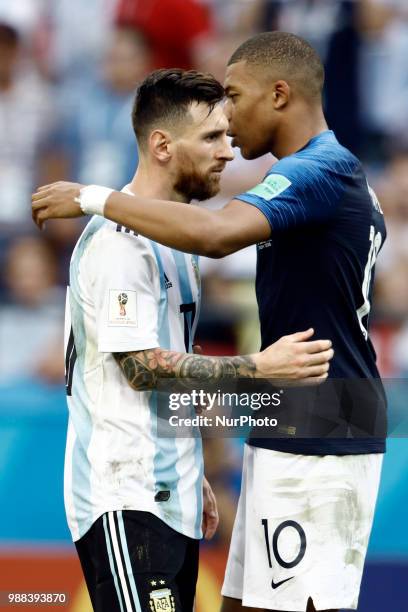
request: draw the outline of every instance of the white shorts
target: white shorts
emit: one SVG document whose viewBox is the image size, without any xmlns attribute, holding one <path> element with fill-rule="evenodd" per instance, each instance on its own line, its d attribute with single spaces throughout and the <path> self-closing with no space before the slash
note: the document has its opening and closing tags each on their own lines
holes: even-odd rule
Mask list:
<svg viewBox="0 0 408 612">
<path fill-rule="evenodd" d="M 309 596 L 313 599 L 316 610 L 342 609 L 356 609 L 364 564 L 378 490 L 383 456 L 378 454 L 335 456 L 309 456 L 278 452 L 246 445 L 244 456 L 243 479 L 222 592 L 224 596 L 242 600 L 244 606 L 283 611 L 305 612 Z"/>
</svg>

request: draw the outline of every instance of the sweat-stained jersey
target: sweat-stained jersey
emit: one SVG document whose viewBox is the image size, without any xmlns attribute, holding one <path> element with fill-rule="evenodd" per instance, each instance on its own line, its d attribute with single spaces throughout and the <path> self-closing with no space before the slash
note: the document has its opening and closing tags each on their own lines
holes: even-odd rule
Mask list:
<svg viewBox="0 0 408 612">
<path fill-rule="evenodd" d="M 377 430 L 373 423 L 365 422 L 365 418 L 381 422 L 385 421 L 385 403 L 381 398 L 382 394 L 374 349 L 368 335 L 368 328 L 376 257 L 387 235 L 382 212 L 376 196 L 368 184 L 359 160 L 338 143 L 332 131 L 325 131 L 312 139 L 303 149 L 277 162 L 259 185 L 237 198 L 257 207 L 267 218 L 271 227 L 271 239 L 259 244 L 257 248 L 258 253 L 256 287 L 261 326 L 263 349 L 283 336 L 313 327 L 316 339 L 332 339 L 334 351 L 329 377 L 346 381 L 375 380 L 380 389 L 375 418 L 368 409 L 366 418 L 364 402 L 357 406 L 359 427 L 366 432 Z M 383 452 L 385 447 L 384 437 L 347 435 L 347 439 L 313 439 L 313 429 L 305 439 L 249 439 L 251 444 L 282 451 L 304 454 L 345 454 Z M 350 393 L 356 387 L 349 383 Z"/>
<path fill-rule="evenodd" d="M 197 257 L 181 253 L 153 242 L 107 220 L 95 216 L 86 227 L 75 248 L 71 261 L 66 316 L 66 377 L 69 413 L 65 466 L 65 504 L 69 526 L 74 540 L 80 539 L 104 512 L 118 510 L 140 510 L 153 513 L 174 529 L 192 538 L 201 538 L 203 460 L 200 438 L 162 438 L 157 435 L 156 407 L 157 397 L 155 391 L 139 392 L 131 389 L 112 353 L 136 351 L 157 347 L 183 352 L 190 352 L 199 310 L 200 290 Z"/>
</svg>

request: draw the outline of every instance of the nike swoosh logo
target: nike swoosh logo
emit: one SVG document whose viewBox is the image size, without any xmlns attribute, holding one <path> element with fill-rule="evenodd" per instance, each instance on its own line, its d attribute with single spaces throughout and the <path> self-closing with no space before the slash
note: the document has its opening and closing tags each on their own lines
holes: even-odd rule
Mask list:
<svg viewBox="0 0 408 612">
<path fill-rule="evenodd" d="M 277 588 L 286 582 L 294 578 L 295 577 L 292 577 L 285 579 L 281 581 L 274 583 L 273 578 L 271 583 L 272 589 L 276 589 Z"/>
</svg>

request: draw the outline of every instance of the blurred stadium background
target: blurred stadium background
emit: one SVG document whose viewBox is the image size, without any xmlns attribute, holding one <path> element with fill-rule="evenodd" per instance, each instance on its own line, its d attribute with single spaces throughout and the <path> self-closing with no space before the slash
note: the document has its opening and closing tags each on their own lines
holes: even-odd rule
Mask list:
<svg viewBox="0 0 408 612">
<path fill-rule="evenodd" d="M 36 185 L 64 178 L 120 188 L 130 180 L 137 157 L 129 116 L 136 83 L 153 68 L 163 66 L 194 67 L 210 71 L 222 80 L 224 64 L 234 47 L 257 30 L 280 29 L 298 33 L 312 42 L 324 58 L 327 69 L 325 100 L 327 119 L 341 141 L 364 160 L 371 183 L 380 197 L 388 227 L 388 239 L 377 267 L 376 300 L 371 322 L 382 374 L 390 381 L 390 406 L 402 419 L 406 416 L 408 351 L 408 0 L 14 0 L 0 0 L 0 501 L 0 590 L 69 592 L 71 612 L 88 612 L 89 604 L 64 518 L 62 494 L 62 473 L 67 415 L 63 387 L 62 329 L 64 296 L 70 252 L 84 224 L 82 220 L 51 222 L 41 235 L 30 222 L 30 193 Z M 390 439 L 362 591 L 359 612 L 408 611 L 408 441 L 399 427 L 400 437 Z M 204 302 L 198 340 L 208 354 L 246 353 L 258 348 L 257 318 L 253 287 L 255 251 L 251 248 L 221 261 L 202 261 Z M 219 591 L 238 493 L 242 440 L 211 440 L 207 445 L 207 474 L 218 496 L 222 524 L 213 543 L 203 545 L 198 594 L 198 612 L 217 612 Z M 225 173 L 222 193 L 207 205 L 215 207 L 259 180 L 273 160 L 271 156 L 244 163 L 238 153 Z"/>
</svg>

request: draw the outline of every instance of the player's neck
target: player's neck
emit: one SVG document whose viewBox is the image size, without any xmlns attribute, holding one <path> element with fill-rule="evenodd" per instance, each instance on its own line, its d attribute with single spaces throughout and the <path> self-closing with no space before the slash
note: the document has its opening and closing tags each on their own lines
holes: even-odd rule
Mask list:
<svg viewBox="0 0 408 612">
<path fill-rule="evenodd" d="M 143 163 L 139 163 L 139 166 L 131 182 L 129 183 L 128 188 L 132 193 L 149 198 L 153 199 L 177 201 L 186 203 L 188 201 L 185 197 L 174 189 L 174 181 L 172 175 L 168 173 L 161 172 L 156 168 L 151 167 Z"/>
<path fill-rule="evenodd" d="M 279 159 L 295 153 L 301 149 L 313 138 L 324 131 L 326 131 L 328 128 L 323 112 L 319 109 L 306 115 L 303 114 L 296 117 L 291 117 L 287 123 L 283 123 L 278 133 L 272 153 Z"/>
</svg>

